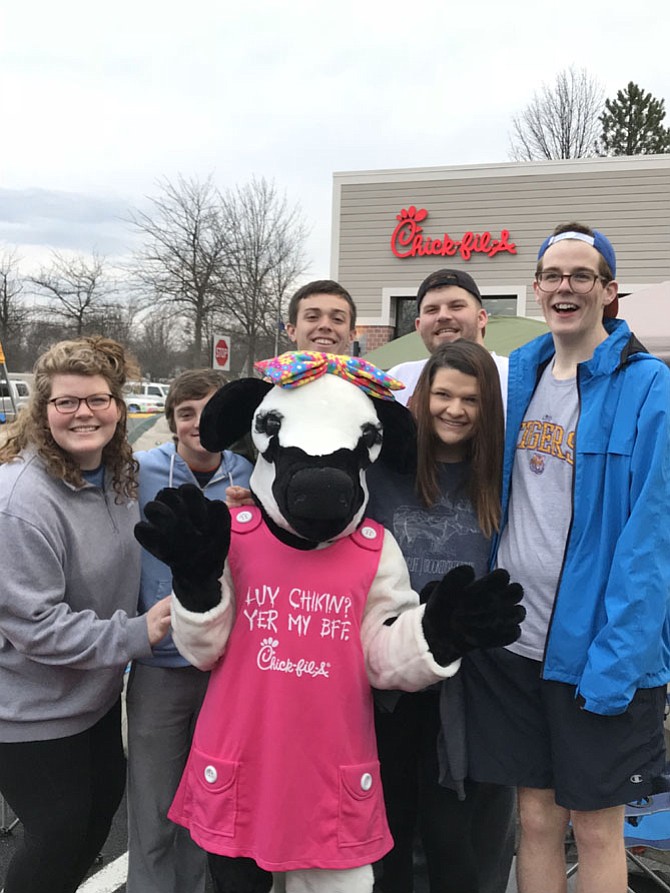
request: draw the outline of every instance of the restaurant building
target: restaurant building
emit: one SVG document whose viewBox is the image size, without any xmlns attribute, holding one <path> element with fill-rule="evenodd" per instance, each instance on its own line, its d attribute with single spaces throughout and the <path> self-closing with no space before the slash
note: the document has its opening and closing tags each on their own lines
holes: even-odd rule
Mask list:
<svg viewBox="0 0 670 893">
<path fill-rule="evenodd" d="M 444 266 L 467 269 L 479 285 L 489 314 L 540 317 L 531 286 L 540 242 L 559 224 L 578 221 L 603 231 L 616 247 L 620 293 L 630 293 L 647 285 L 670 280 L 670 155 L 658 155 L 520 163 L 508 163 L 334 173 L 331 276 L 345 286 L 356 300 L 359 314 L 357 336 L 362 354 L 414 329 L 416 287 L 429 272 Z"/>
</svg>

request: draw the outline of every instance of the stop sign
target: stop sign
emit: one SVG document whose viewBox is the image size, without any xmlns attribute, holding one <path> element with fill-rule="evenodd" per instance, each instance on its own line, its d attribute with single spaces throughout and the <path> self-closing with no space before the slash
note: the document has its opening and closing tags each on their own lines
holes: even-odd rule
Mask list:
<svg viewBox="0 0 670 893">
<path fill-rule="evenodd" d="M 214 342 L 213 359 L 213 367 L 224 370 L 229 370 L 230 366 L 230 341 L 227 335 L 215 336 Z"/>
</svg>

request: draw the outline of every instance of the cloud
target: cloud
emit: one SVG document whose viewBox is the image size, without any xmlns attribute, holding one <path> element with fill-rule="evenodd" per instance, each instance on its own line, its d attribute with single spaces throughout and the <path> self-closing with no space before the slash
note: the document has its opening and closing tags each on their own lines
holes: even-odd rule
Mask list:
<svg viewBox="0 0 670 893">
<path fill-rule="evenodd" d="M 602 82 L 609 97 L 631 79 L 670 104 L 670 71 L 666 62 L 670 6 L 666 0 L 645 0 L 633 6 L 602 0 L 565 0 L 559 9 L 525 0 L 506 5 L 496 0 L 482 0 L 477 4 L 409 4 L 404 0 L 322 0 L 248 0 L 239 4 L 222 4 L 216 0 L 194 0 L 186 7 L 176 0 L 122 0 L 93 10 L 89 0 L 65 0 L 56 4 L 41 4 L 38 18 L 33 4 L 9 3 L 3 13 L 3 156 L 0 237 L 14 243 L 122 255 L 133 243 L 133 233 L 119 220 L 147 194 L 156 194 L 157 178 L 213 176 L 221 188 L 247 182 L 253 175 L 273 180 L 291 203 L 300 202 L 313 228 L 308 247 L 314 276 L 328 273 L 332 171 L 495 162 L 506 161 L 511 117 L 525 107 L 535 91 L 569 65 L 584 67 Z"/>
<path fill-rule="evenodd" d="M 50 249 L 88 253 L 95 251 L 102 256 L 115 257 L 127 254 L 132 248 L 134 236 L 125 219 L 128 215 L 129 203 L 120 198 L 44 189 L 14 189 L 0 188 L 0 240 L 18 248 L 20 254 L 25 247 L 32 258 L 36 257 L 35 246 L 41 247 L 45 259 Z"/>
</svg>

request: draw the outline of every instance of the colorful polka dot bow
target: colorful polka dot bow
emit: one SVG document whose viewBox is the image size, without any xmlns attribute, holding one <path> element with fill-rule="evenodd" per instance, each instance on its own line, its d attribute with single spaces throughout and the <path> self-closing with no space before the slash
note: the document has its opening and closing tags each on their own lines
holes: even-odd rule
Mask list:
<svg viewBox="0 0 670 893">
<path fill-rule="evenodd" d="M 336 375 L 354 384 L 373 397 L 384 400 L 394 400 L 394 396 L 390 391 L 404 388 L 404 384 L 362 358 L 309 351 L 287 352 L 275 358 L 256 362 L 255 367 L 266 379 L 281 387 L 294 388 L 307 384 L 328 373 Z"/>
</svg>

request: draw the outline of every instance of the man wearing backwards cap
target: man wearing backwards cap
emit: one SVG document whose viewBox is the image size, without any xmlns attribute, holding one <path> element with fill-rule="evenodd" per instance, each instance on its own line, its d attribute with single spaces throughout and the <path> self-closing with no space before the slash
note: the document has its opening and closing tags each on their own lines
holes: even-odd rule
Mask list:
<svg viewBox="0 0 670 893">
<path fill-rule="evenodd" d="M 479 289 L 474 280 L 467 272 L 456 269 L 441 269 L 432 273 L 422 281 L 417 293 L 417 317 L 415 321 L 416 328 L 430 354 L 434 353 L 441 344 L 455 341 L 461 338 L 484 345 L 484 329 L 488 319 Z M 409 402 L 427 359 L 397 364 L 388 373 L 405 384 L 405 389 L 396 394 L 396 399 L 405 405 Z M 500 376 L 503 402 L 506 398 L 508 359 L 491 352 Z"/>
<path fill-rule="evenodd" d="M 483 335 L 488 318 L 478 286 L 467 272 L 457 269 L 440 269 L 429 274 L 418 287 L 416 328 L 431 355 L 443 344 L 463 339 L 484 345 Z M 514 853 L 516 826 L 516 800 L 514 787 L 507 785 L 470 785 L 467 796 L 472 808 L 471 814 L 477 817 L 471 833 L 471 850 L 463 849 L 463 861 L 466 866 L 474 859 L 478 867 L 478 893 L 505 893 Z M 405 384 L 405 389 L 395 393 L 396 401 L 408 405 L 427 359 L 397 364 L 388 373 Z M 393 784 L 390 778 L 392 772 L 407 773 L 407 768 L 400 763 L 382 762 L 382 771 L 389 779 L 387 797 L 391 819 L 391 829 L 394 834 L 393 815 L 399 815 L 406 823 L 408 808 L 405 803 L 390 804 L 391 797 L 396 788 L 405 794 L 401 780 Z M 491 352 L 500 376 L 503 404 L 506 400 L 508 359 Z M 386 859 L 385 871 L 392 871 L 397 861 L 402 864 L 402 852 L 397 849 Z M 385 734 L 394 735 L 392 726 Z"/>
<path fill-rule="evenodd" d="M 664 764 L 663 715 L 666 683 L 670 677 L 670 526 L 666 521 L 670 495 L 670 371 L 661 361 L 647 353 L 623 321 L 606 317 L 617 296 L 615 252 L 606 236 L 574 222 L 558 228 L 540 247 L 533 289 L 551 332 L 511 353 L 503 485 L 503 527 L 496 544 L 496 562 L 524 585 L 526 614 L 519 640 L 506 648 L 473 653 L 472 660 L 464 661 L 470 774 L 476 780 L 518 785 L 521 828 L 517 869 L 519 893 L 557 893 L 565 890 L 564 837 L 571 820 L 579 853 L 579 889 L 593 893 L 624 893 L 627 887 L 622 827 L 625 803 L 648 796 Z"/>
</svg>

